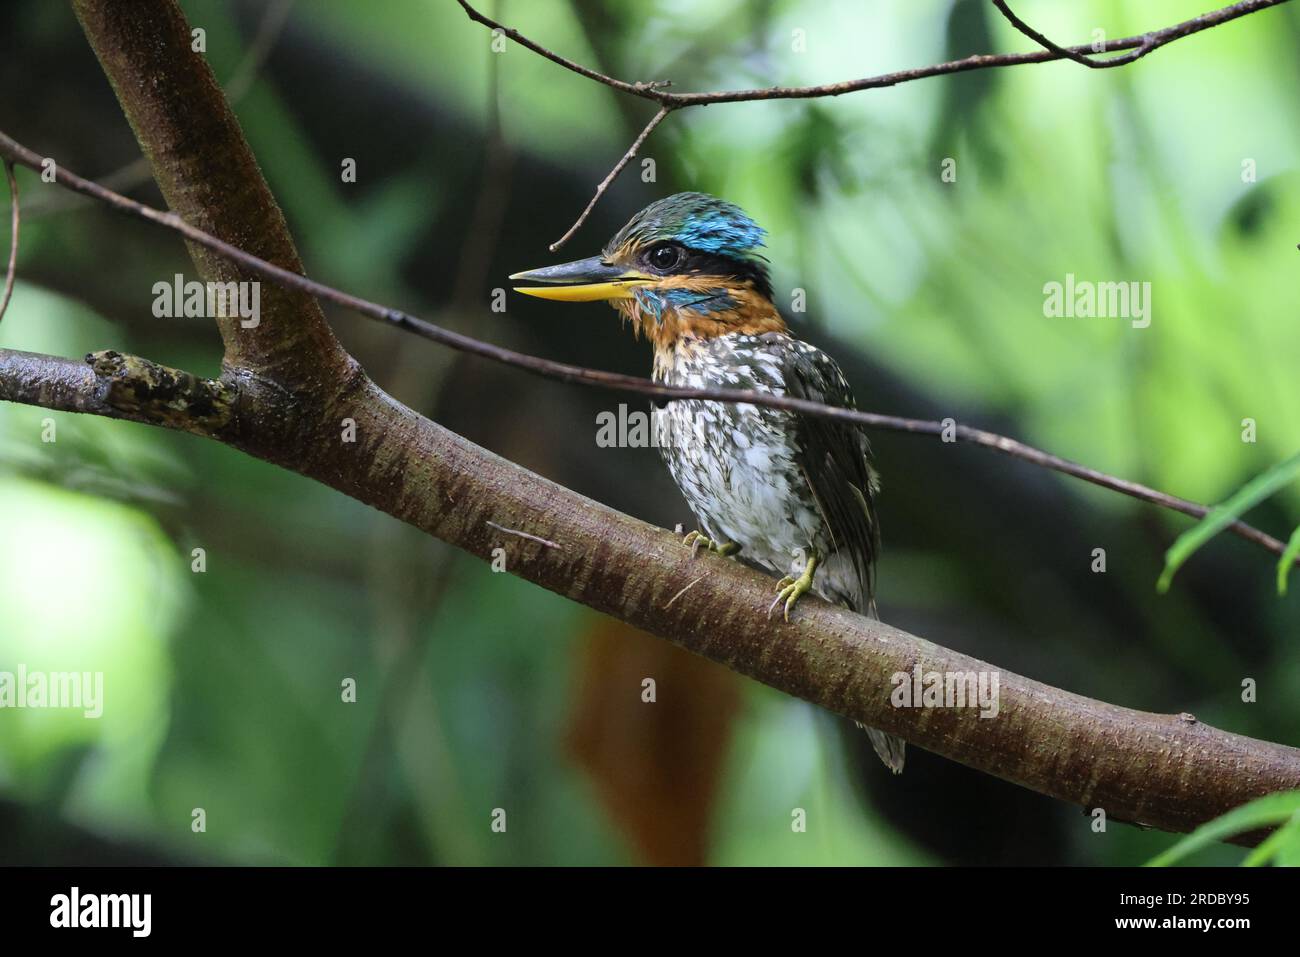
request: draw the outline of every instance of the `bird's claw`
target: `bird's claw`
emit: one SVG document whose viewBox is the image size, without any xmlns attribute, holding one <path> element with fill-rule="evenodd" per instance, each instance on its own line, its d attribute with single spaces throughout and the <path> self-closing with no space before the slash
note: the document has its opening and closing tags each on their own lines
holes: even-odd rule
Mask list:
<svg viewBox="0 0 1300 957">
<path fill-rule="evenodd" d="M 783 616 L 786 623 L 790 622 L 790 613 L 800 598 L 811 590 L 814 576 L 818 561 L 817 557 L 813 556 L 808 559 L 803 572 L 797 579 L 789 576 L 784 577 L 777 583 L 778 595 L 769 607 L 767 615 L 769 619 L 777 606 L 784 602 Z"/>
<path fill-rule="evenodd" d="M 692 531 L 684 537 L 682 545 L 691 548 L 692 558 L 696 555 L 701 547 L 725 557 L 740 552 L 741 546 L 735 542 L 728 543 L 720 543 L 712 540 L 699 531 Z"/>
<path fill-rule="evenodd" d="M 776 607 L 784 601 L 785 605 L 783 612 L 784 620 L 788 623 L 790 619 L 790 613 L 800 597 L 810 589 L 812 580 L 804 577 L 797 579 L 787 577 L 778 582 L 778 594 L 768 609 L 767 616 L 769 620 Z"/>
</svg>

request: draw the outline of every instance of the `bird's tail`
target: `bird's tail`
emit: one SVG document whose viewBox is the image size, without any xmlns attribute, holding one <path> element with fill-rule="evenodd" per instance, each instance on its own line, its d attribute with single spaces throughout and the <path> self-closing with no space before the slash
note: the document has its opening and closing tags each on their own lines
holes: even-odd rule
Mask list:
<svg viewBox="0 0 1300 957">
<path fill-rule="evenodd" d="M 886 766 L 895 774 L 901 774 L 904 767 L 906 742 L 901 738 L 856 722 L 866 732 L 877 754 Z"/>
<path fill-rule="evenodd" d="M 858 723 L 859 727 L 866 731 L 876 753 L 894 775 L 901 774 L 904 768 L 906 742 L 900 737 Z M 868 598 L 866 615 L 874 619 L 879 619 L 874 596 Z"/>
<path fill-rule="evenodd" d="M 859 592 L 848 588 L 838 593 L 827 594 L 820 592 L 814 585 L 814 590 L 829 600 L 874 619 L 879 618 L 868 567 L 868 574 L 859 580 Z M 904 767 L 906 742 L 901 738 L 856 722 L 866 732 L 877 754 L 885 765 L 895 774 L 901 774 Z"/>
</svg>

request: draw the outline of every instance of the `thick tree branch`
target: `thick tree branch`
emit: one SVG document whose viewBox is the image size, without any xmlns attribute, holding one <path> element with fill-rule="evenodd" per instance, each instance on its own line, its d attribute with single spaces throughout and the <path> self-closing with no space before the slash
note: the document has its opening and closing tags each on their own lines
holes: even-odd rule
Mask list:
<svg viewBox="0 0 1300 957">
<path fill-rule="evenodd" d="M 292 273 L 303 268 L 281 212 L 206 60 L 193 50 L 190 28 L 177 4 L 152 0 L 74 0 L 73 8 L 137 138 L 172 213 L 210 235 L 241 248 Z M 348 376 L 350 360 L 333 335 L 317 302 L 302 290 L 279 285 L 262 291 L 259 325 L 246 329 L 235 316 L 217 319 L 225 345 L 225 365 L 255 374 L 273 375 L 285 388 L 326 388 Z M 203 245 L 191 245 L 191 254 L 203 279 L 215 282 L 248 281 L 256 279 L 235 260 Z"/>
<path fill-rule="evenodd" d="M 1110 705 L 1033 681 L 808 596 L 791 624 L 766 617 L 773 581 L 735 562 L 683 548 L 677 536 L 605 507 L 497 457 L 399 404 L 363 377 L 323 408 L 254 377 L 228 387 L 195 378 L 202 411 L 209 389 L 219 389 L 229 411 L 218 427 L 206 429 L 187 417 L 184 401 L 167 394 L 168 417 L 141 413 L 137 397 L 154 391 L 159 368 L 144 360 L 94 353 L 92 366 L 0 349 L 0 399 L 126 418 L 207 434 L 335 488 L 488 561 L 495 547 L 506 547 L 509 572 L 650 632 L 771 686 L 887 732 L 969 766 L 1085 808 L 1104 808 L 1109 817 L 1182 832 L 1264 793 L 1300 787 L 1300 750 L 1220 731 L 1184 715 L 1157 715 Z M 894 674 L 998 673 L 1000 695 L 998 716 L 982 719 L 975 708 L 893 708 L 890 699 Z M 357 442 L 343 443 L 338 423 L 346 416 L 357 421 Z M 183 379 L 185 374 L 165 369 L 165 377 Z M 503 537 L 500 527 L 527 534 Z"/>
<path fill-rule="evenodd" d="M 1135 61 L 1163 45 L 1269 7 L 1276 6 L 1289 0 L 1246 0 L 1155 31 L 1091 45 L 1058 46 L 1020 20 L 999 0 L 993 2 L 1012 25 L 1046 49 L 1029 53 L 972 55 L 958 60 L 852 80 L 810 86 L 681 93 L 669 92 L 667 81 L 630 83 L 590 69 L 549 49 L 476 10 L 467 0 L 457 0 L 470 19 L 501 33 L 531 51 L 572 72 L 621 92 L 659 103 L 661 111 L 597 189 L 597 193 L 571 228 L 549 248 L 554 252 L 580 228 L 605 190 L 643 143 L 652 129 L 671 111 L 694 106 L 762 100 L 821 98 L 898 85 L 905 82 L 974 70 L 1047 62 L 1067 58 L 1094 68 L 1111 68 Z M 1087 54 L 1131 50 L 1110 60 L 1094 61 Z"/>
<path fill-rule="evenodd" d="M 234 390 L 220 381 L 205 379 L 137 357 L 111 351 L 93 352 L 80 361 L 12 350 L 0 350 L 0 395 L 10 401 L 62 411 L 79 412 L 156 425 L 224 441 L 230 440 Z"/>
</svg>

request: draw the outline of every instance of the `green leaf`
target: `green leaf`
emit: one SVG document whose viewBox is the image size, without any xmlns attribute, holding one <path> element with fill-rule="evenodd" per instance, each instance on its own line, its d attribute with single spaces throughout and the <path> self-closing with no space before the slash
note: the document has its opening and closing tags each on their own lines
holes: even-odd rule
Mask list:
<svg viewBox="0 0 1300 957">
<path fill-rule="evenodd" d="M 1300 867 L 1300 827 L 1294 820 L 1286 826 L 1291 833 L 1290 840 L 1282 843 L 1277 847 L 1273 862 L 1274 866 L 1285 867 Z"/>
<path fill-rule="evenodd" d="M 1285 595 L 1287 591 L 1287 580 L 1289 572 L 1300 555 L 1300 527 L 1297 527 L 1293 532 L 1277 566 L 1277 586 L 1279 595 Z"/>
<path fill-rule="evenodd" d="M 1262 842 L 1244 859 L 1241 866 L 1252 867 L 1268 864 L 1276 858 L 1278 863 L 1282 865 L 1284 852 L 1287 859 L 1293 856 L 1296 849 L 1300 849 L 1300 810 L 1288 820 L 1288 821 Z"/>
<path fill-rule="evenodd" d="M 1244 832 L 1289 821 L 1300 812 L 1300 790 L 1266 795 L 1241 806 L 1201 826 L 1174 845 L 1148 862 L 1146 866 L 1159 867 L 1166 866 L 1206 846 Z M 1280 842 L 1271 849 L 1274 854 L 1286 842 Z"/>
<path fill-rule="evenodd" d="M 1198 523 L 1179 537 L 1166 553 L 1164 569 L 1157 584 L 1157 590 L 1161 593 L 1167 592 L 1175 572 L 1196 550 L 1238 518 L 1244 512 L 1266 499 L 1300 475 L 1300 452 L 1254 478 L 1221 504 L 1215 507 Z"/>
</svg>

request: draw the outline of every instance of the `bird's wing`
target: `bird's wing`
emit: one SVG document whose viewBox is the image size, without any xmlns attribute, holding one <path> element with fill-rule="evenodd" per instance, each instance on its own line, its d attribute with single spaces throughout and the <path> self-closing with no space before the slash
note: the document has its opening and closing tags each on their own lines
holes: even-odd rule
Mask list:
<svg viewBox="0 0 1300 957">
<path fill-rule="evenodd" d="M 855 425 L 823 418 L 795 415 L 799 464 L 837 551 L 848 551 L 861 584 L 864 612 L 874 612 L 874 563 L 880 548 L 880 536 L 874 501 L 879 481 L 870 461 L 870 445 L 864 432 Z M 840 368 L 828 355 L 805 343 L 797 342 L 787 351 L 783 369 L 787 395 L 855 409 L 854 396 Z"/>
</svg>

